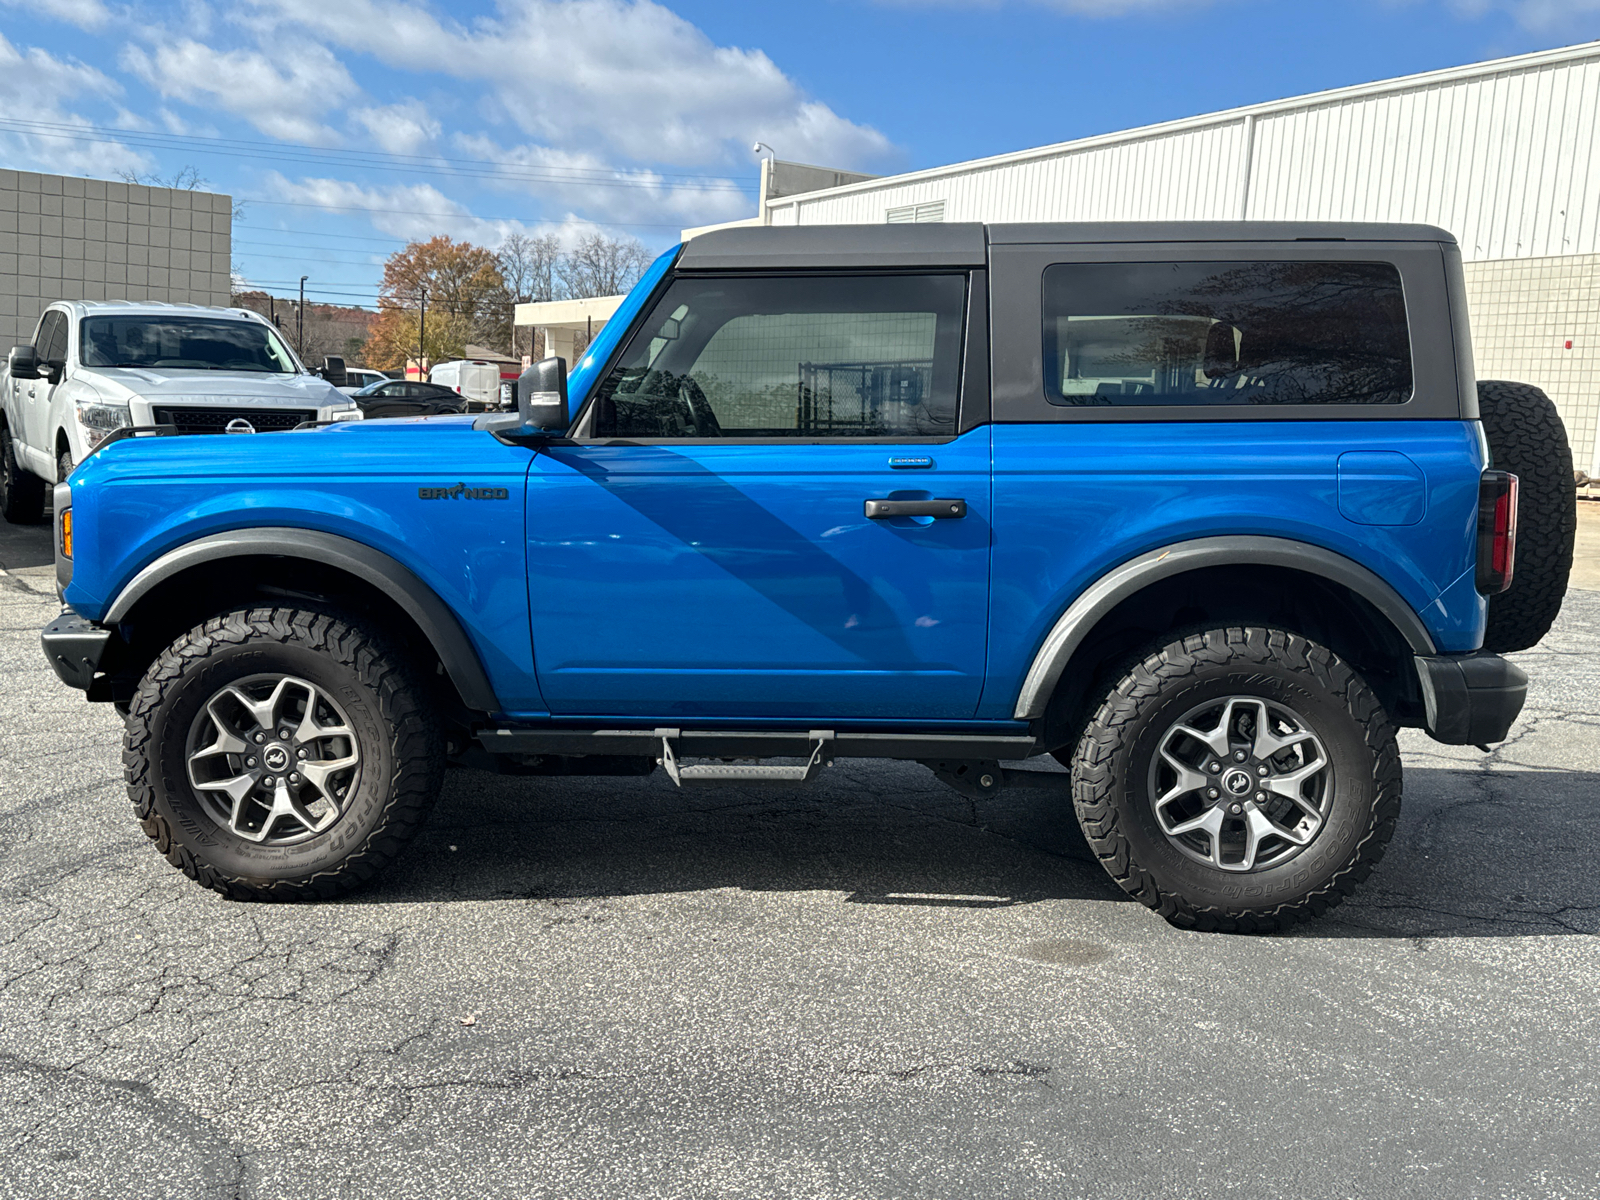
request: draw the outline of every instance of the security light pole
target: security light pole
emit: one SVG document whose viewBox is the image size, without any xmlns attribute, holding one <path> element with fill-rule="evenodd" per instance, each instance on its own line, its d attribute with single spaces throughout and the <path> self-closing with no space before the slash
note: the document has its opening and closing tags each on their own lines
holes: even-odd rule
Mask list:
<svg viewBox="0 0 1600 1200">
<path fill-rule="evenodd" d="M 301 275 L 299 282 L 299 302 L 297 310 L 297 354 L 303 355 L 303 317 L 305 298 L 305 283 L 308 277 L 307 275 Z"/>
</svg>

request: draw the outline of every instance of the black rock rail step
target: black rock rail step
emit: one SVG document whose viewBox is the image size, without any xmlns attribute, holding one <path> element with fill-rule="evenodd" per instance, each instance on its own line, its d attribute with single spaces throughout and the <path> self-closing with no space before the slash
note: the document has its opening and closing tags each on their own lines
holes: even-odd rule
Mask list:
<svg viewBox="0 0 1600 1200">
<path fill-rule="evenodd" d="M 492 729 L 476 735 L 484 750 L 497 755 L 585 756 L 589 755 L 649 757 L 658 761 L 679 786 L 707 784 L 803 783 L 811 781 L 832 759 L 844 757 L 905 759 L 928 763 L 951 761 L 970 763 L 1025 759 L 1035 752 L 1036 740 L 1029 736 L 886 733 L 821 730 L 688 730 L 660 727 L 652 729 Z M 685 758 L 749 759 L 794 758 L 806 760 L 801 764 L 768 764 L 756 762 L 684 763 Z"/>
</svg>

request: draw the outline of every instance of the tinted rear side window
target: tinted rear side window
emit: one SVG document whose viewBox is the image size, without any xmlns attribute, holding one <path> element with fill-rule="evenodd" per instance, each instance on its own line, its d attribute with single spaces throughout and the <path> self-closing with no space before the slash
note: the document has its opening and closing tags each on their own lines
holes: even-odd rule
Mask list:
<svg viewBox="0 0 1600 1200">
<path fill-rule="evenodd" d="M 1044 270 L 1044 354 L 1046 395 L 1053 403 L 1073 406 L 1401 404 L 1411 398 L 1414 380 L 1400 275 L 1392 264 L 1344 262 L 1129 262 L 1058 264 Z"/>
<path fill-rule="evenodd" d="M 966 277 L 961 275 L 849 276 L 677 279 L 650 313 L 597 393 L 591 435 L 624 438 L 804 438 L 948 436 L 955 432 Z"/>
</svg>

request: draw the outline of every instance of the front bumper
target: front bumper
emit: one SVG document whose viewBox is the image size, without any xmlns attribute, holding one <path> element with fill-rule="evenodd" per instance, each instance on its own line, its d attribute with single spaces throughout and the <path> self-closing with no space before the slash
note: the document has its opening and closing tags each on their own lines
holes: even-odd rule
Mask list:
<svg viewBox="0 0 1600 1200">
<path fill-rule="evenodd" d="M 45 655 L 60 679 L 69 686 L 88 692 L 113 636 L 113 630 L 100 627 L 72 612 L 63 613 L 41 632 L 41 641 Z"/>
<path fill-rule="evenodd" d="M 1460 655 L 1415 657 L 1425 708 L 1427 732 L 1436 740 L 1451 745 L 1485 745 L 1503 740 L 1525 703 L 1528 681 L 1525 671 L 1497 655 L 1481 651 Z"/>
</svg>

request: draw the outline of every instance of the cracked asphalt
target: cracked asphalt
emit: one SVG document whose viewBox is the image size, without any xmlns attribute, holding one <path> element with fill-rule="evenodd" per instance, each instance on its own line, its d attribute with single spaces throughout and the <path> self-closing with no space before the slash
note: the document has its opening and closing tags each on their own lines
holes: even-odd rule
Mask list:
<svg viewBox="0 0 1600 1200">
<path fill-rule="evenodd" d="M 1586 1197 L 1600 1195 L 1600 880 L 1600 591 L 1575 591 L 1547 644 L 1521 657 L 1535 683 L 1514 737 L 1488 755 L 1405 734 L 1406 803 L 1390 853 L 1354 902 L 1285 938 L 1185 934 L 1121 895 L 1086 856 L 1064 790 L 1016 790 L 974 805 L 911 764 L 848 763 L 810 790 L 676 792 L 666 780 L 504 779 L 453 771 L 429 827 L 379 886 L 341 903 L 288 907 L 229 903 L 185 880 L 156 854 L 134 822 L 120 781 L 118 718 L 58 684 L 38 653 L 37 630 L 57 612 L 46 571 L 0 573 L 0 1197 L 52 1197 L 630 1197 Z"/>
</svg>

